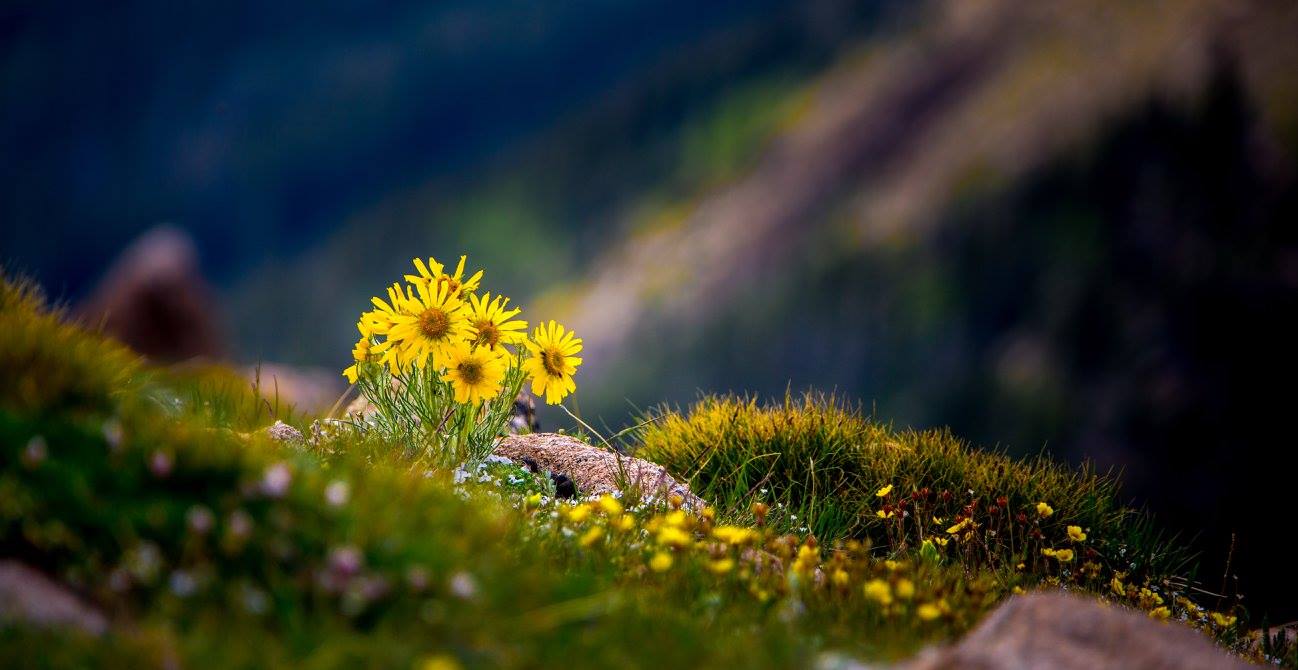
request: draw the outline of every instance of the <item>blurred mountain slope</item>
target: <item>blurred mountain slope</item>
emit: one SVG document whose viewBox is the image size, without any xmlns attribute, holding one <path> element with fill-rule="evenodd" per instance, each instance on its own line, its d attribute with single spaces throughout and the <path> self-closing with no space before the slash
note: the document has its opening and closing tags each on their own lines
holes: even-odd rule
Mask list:
<svg viewBox="0 0 1298 670">
<path fill-rule="evenodd" d="M 1197 542 L 1205 587 L 1232 593 L 1234 570 L 1251 586 L 1254 606 L 1292 619 L 1298 595 L 1286 562 L 1271 546 L 1273 527 L 1265 517 L 1234 511 L 1241 499 L 1262 510 L 1286 508 L 1298 463 L 1286 425 L 1287 401 L 1267 389 L 1298 374 L 1298 229 L 1298 78 L 1298 10 L 1292 3 L 1191 1 L 1134 4 L 1098 0 L 1072 3 L 955 2 L 935 4 L 915 32 L 876 42 L 820 79 L 791 127 L 775 137 L 752 169 L 704 197 L 666 209 L 668 225 L 642 228 L 599 258 L 588 278 L 549 295 L 537 309 L 562 312 L 587 341 L 582 410 L 618 424 L 630 405 L 688 401 L 698 389 L 781 393 L 786 385 L 836 387 L 905 426 L 947 425 L 976 441 L 1024 454 L 1047 446 L 1059 456 L 1127 469 L 1128 492 Z"/>
<path fill-rule="evenodd" d="M 810 110 L 765 153 L 757 166 L 733 184 L 692 205 L 691 214 L 679 226 L 635 235 L 606 254 L 580 289 L 552 299 L 571 306 L 569 320 L 588 338 L 587 359 L 595 369 L 615 364 L 629 337 L 645 322 L 669 321 L 683 331 L 709 315 L 710 307 L 791 263 L 809 262 L 800 244 L 831 223 L 846 222 L 853 249 L 924 236 L 974 183 L 980 189 L 1002 188 L 1067 150 L 1076 150 L 1116 115 L 1159 98 L 1188 102 L 1206 88 L 1218 57 L 1237 61 L 1251 96 L 1268 115 L 1263 128 L 1277 133 L 1260 141 L 1291 140 L 1295 117 L 1298 82 L 1286 75 L 1298 61 L 1298 53 L 1285 31 L 1298 27 L 1298 11 L 1286 5 L 1188 0 L 1152 5 L 1102 1 L 1024 5 L 1011 2 L 955 2 L 933 8 L 933 23 L 915 35 L 872 47 L 819 82 Z"/>
</svg>

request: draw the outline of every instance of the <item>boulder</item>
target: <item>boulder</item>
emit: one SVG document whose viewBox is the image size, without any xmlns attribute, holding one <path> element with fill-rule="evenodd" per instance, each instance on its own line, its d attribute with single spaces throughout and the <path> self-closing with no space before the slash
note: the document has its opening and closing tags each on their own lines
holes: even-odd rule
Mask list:
<svg viewBox="0 0 1298 670">
<path fill-rule="evenodd" d="M 201 275 L 194 245 L 187 233 L 173 227 L 161 226 L 148 231 L 120 254 L 90 296 L 77 310 L 78 316 L 92 329 L 102 327 L 104 332 L 151 359 L 162 362 L 172 362 L 197 358 L 219 359 L 224 350 L 217 314 L 217 304 L 212 291 Z"/>
<path fill-rule="evenodd" d="M 951 646 L 922 652 L 916 659 L 897 665 L 895 670 L 932 670 L 954 668 L 977 670 L 1024 670 L 1040 668 L 1059 670 L 1089 670 L 1097 668 L 1121 668 L 1133 670 L 1183 670 L 1244 669 L 1250 665 L 1214 645 L 1206 636 L 1183 624 L 1155 620 L 1140 612 L 1088 598 L 1055 591 L 1011 597 L 961 640 Z"/>
<path fill-rule="evenodd" d="M 70 627 L 96 635 L 104 633 L 109 626 L 103 614 L 84 602 L 68 589 L 28 566 L 11 560 L 0 561 L 0 623 L 19 623 L 39 627 Z"/>
<path fill-rule="evenodd" d="M 688 486 L 677 481 L 662 467 L 651 462 L 592 446 L 570 436 L 552 433 L 534 433 L 507 436 L 495 447 L 494 454 L 520 462 L 533 461 L 539 468 L 570 477 L 583 497 L 623 491 L 627 488 L 634 488 L 649 499 L 664 500 L 673 495 L 680 496 L 685 506 L 694 509 L 701 509 L 707 504 L 689 490 Z"/>
</svg>

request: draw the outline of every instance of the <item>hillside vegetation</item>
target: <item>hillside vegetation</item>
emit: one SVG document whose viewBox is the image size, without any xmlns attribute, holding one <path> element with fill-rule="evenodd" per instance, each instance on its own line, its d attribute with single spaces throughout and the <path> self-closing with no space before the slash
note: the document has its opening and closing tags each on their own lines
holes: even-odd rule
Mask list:
<svg viewBox="0 0 1298 670">
<path fill-rule="evenodd" d="M 895 434 L 830 401 L 811 397 L 767 409 L 736 399 L 708 400 L 688 417 L 670 415 L 644 429 L 642 449 L 693 475 L 716 507 L 693 512 L 625 497 L 570 503 L 553 501 L 525 469 L 493 462 L 459 485 L 446 472 L 412 469 L 398 447 L 339 425 L 279 415 L 305 432 L 304 440 L 275 442 L 262 431 L 274 406 L 216 371 L 177 372 L 148 367 L 116 344 L 61 322 L 27 286 L 5 283 L 0 289 L 0 365 L 11 372 L 0 394 L 0 554 L 38 568 L 109 615 L 114 625 L 106 636 L 11 625 L 0 630 L 0 665 L 126 667 L 424 667 L 807 667 L 828 650 L 865 659 L 892 659 L 959 634 L 1012 591 L 1050 585 L 1090 590 L 1202 629 L 1226 645 L 1242 645 L 1240 612 L 1204 610 L 1173 572 L 1175 552 L 1113 503 L 1112 481 L 1041 462 L 1021 463 L 971 450 L 945 434 Z M 700 465 L 699 440 L 721 436 L 714 459 Z M 739 454 L 759 456 L 776 447 L 790 458 L 741 464 Z M 1003 538 L 1022 510 L 1028 537 Z M 866 507 L 894 514 L 859 522 Z M 793 517 L 807 513 L 818 540 Z M 1003 509 L 1004 527 L 989 506 Z"/>
</svg>

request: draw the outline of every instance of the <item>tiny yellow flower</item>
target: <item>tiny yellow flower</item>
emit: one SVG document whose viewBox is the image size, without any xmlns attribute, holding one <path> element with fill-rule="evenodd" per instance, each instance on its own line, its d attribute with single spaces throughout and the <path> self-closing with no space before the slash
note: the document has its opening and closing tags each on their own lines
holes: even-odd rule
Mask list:
<svg viewBox="0 0 1298 670">
<path fill-rule="evenodd" d="M 1127 593 L 1125 586 L 1119 577 L 1114 576 L 1110 582 L 1110 586 L 1113 593 L 1121 597 L 1125 597 Z"/>
<path fill-rule="evenodd" d="M 460 670 L 462 666 L 454 657 L 444 654 L 433 656 L 423 659 L 417 666 L 419 670 Z"/>
<path fill-rule="evenodd" d="M 568 519 L 575 524 L 580 524 L 588 518 L 591 512 L 590 506 L 582 504 L 577 506 L 567 508 L 565 513 Z"/>
<path fill-rule="evenodd" d="M 675 526 L 665 526 L 659 530 L 657 540 L 660 545 L 678 548 L 688 547 L 692 542 L 692 538 L 689 533 Z"/>
<path fill-rule="evenodd" d="M 879 579 L 874 579 L 865 583 L 863 587 L 863 592 L 866 598 L 877 601 L 880 604 L 885 606 L 889 605 L 893 602 L 893 598 L 890 587 L 886 581 Z"/>
<path fill-rule="evenodd" d="M 890 494 L 893 489 L 893 485 L 889 484 L 881 488 L 877 491 L 875 495 L 880 498 L 886 497 Z"/>
<path fill-rule="evenodd" d="M 1042 553 L 1047 556 L 1055 559 L 1062 563 L 1071 562 L 1074 557 L 1074 553 L 1072 549 L 1055 549 L 1047 548 L 1042 550 Z"/>
<path fill-rule="evenodd" d="M 713 529 L 712 533 L 714 537 L 721 541 L 732 545 L 739 546 L 749 543 L 757 538 L 757 533 L 751 529 L 737 526 L 729 526 L 723 525 Z"/>
<path fill-rule="evenodd" d="M 933 536 L 931 539 L 937 546 L 944 547 L 949 543 L 949 538 L 942 537 L 938 536 Z"/>
<path fill-rule="evenodd" d="M 1067 533 L 1070 539 L 1075 542 L 1081 542 L 1087 540 L 1087 535 L 1080 526 L 1070 525 L 1067 528 Z"/>
<path fill-rule="evenodd" d="M 579 542 L 582 547 L 590 547 L 604 537 L 604 530 L 598 526 L 594 526 L 584 533 L 580 539 Z"/>
<path fill-rule="evenodd" d="M 620 531 L 631 531 L 635 526 L 635 519 L 629 515 L 620 517 L 613 526 Z"/>
<path fill-rule="evenodd" d="M 542 495 L 539 493 L 535 493 L 528 496 L 525 500 L 526 507 L 530 509 L 539 507 L 542 500 Z"/>
<path fill-rule="evenodd" d="M 660 551 L 653 556 L 649 562 L 649 567 L 656 572 L 664 572 L 668 570 L 672 567 L 674 561 L 673 556 L 669 553 Z"/>
<path fill-rule="evenodd" d="M 794 571 L 800 574 L 811 574 L 819 566 L 820 553 L 819 549 L 811 546 L 804 545 L 799 549 L 797 558 L 792 567 Z"/>
<path fill-rule="evenodd" d="M 884 561 L 884 565 L 890 572 L 895 572 L 907 566 L 905 563 L 894 560 L 889 559 Z"/>
<path fill-rule="evenodd" d="M 917 616 L 924 621 L 931 621 L 942 615 L 941 609 L 937 605 L 930 603 L 925 603 L 918 606 L 916 612 Z"/>
<path fill-rule="evenodd" d="M 971 519 L 966 518 L 947 529 L 946 532 L 950 534 L 957 534 L 967 528 L 972 523 Z"/>
<path fill-rule="evenodd" d="M 875 515 L 879 518 L 883 519 L 887 519 L 891 518 L 896 515 L 893 511 L 877 510 Z"/>
<path fill-rule="evenodd" d="M 676 510 L 669 513 L 663 518 L 663 523 L 668 526 L 678 528 L 683 528 L 687 521 L 687 517 L 684 511 L 680 510 Z"/>
<path fill-rule="evenodd" d="M 1027 592 L 1020 586 L 1014 585 L 1011 590 L 1014 595 L 1022 595 Z"/>
<path fill-rule="evenodd" d="M 706 566 L 709 571 L 718 575 L 730 572 L 735 566 L 735 561 L 731 558 L 723 558 L 710 561 Z"/>
<path fill-rule="evenodd" d="M 1159 620 L 1165 620 L 1169 618 L 1171 614 L 1171 612 L 1169 608 L 1165 606 L 1160 606 L 1148 612 L 1150 617 Z"/>
<path fill-rule="evenodd" d="M 915 584 L 910 580 L 902 577 L 896 584 L 894 588 L 896 596 L 904 600 L 910 600 L 915 595 Z"/>
<path fill-rule="evenodd" d="M 598 504 L 605 514 L 610 517 L 617 517 L 623 512 L 623 508 L 619 501 L 611 495 L 605 495 L 599 499 Z"/>
<path fill-rule="evenodd" d="M 1237 617 L 1233 615 L 1227 615 L 1217 612 L 1212 612 L 1210 616 L 1216 625 L 1223 628 L 1229 628 L 1235 625 Z"/>
<path fill-rule="evenodd" d="M 1050 505 L 1043 501 L 1036 504 L 1036 508 L 1037 512 L 1041 518 L 1048 518 L 1054 514 L 1054 510 Z"/>
<path fill-rule="evenodd" d="M 838 567 L 833 573 L 831 577 L 833 583 L 837 586 L 846 586 L 850 580 L 850 575 L 845 571 Z"/>
</svg>

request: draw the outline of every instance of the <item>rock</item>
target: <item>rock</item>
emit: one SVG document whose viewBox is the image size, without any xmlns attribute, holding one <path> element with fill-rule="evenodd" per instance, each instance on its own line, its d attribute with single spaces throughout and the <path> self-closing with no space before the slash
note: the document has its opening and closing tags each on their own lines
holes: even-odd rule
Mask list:
<svg viewBox="0 0 1298 670">
<path fill-rule="evenodd" d="M 976 670 L 1013 670 L 1039 668 L 1059 670 L 1090 670 L 1096 668 L 1122 668 L 1132 670 L 1196 670 L 1249 668 L 1244 661 L 1215 646 L 1207 637 L 1181 623 L 1156 621 L 1142 613 L 1089 598 L 1057 592 L 1039 592 L 1010 598 L 960 641 L 952 646 L 923 652 L 914 660 L 895 666 L 896 670 L 933 670 L 949 668 L 966 668 Z"/>
<path fill-rule="evenodd" d="M 172 362 L 197 358 L 219 358 L 223 352 L 215 299 L 211 290 L 200 274 L 194 242 L 180 229 L 165 226 L 152 229 L 139 238 L 118 257 L 90 296 L 77 310 L 78 317 L 92 329 L 98 328 L 149 358 L 162 362 Z"/>
<path fill-rule="evenodd" d="M 106 618 L 63 586 L 51 580 L 41 573 L 15 561 L 0 561 L 0 623 L 22 623 L 39 627 L 67 626 L 97 635 L 104 633 L 108 627 Z"/>
<path fill-rule="evenodd" d="M 541 469 L 570 477 L 583 496 L 598 495 L 622 491 L 624 486 L 637 488 L 644 496 L 661 501 L 672 495 L 679 495 L 687 508 L 701 509 L 707 504 L 691 492 L 687 485 L 678 482 L 662 467 L 645 460 L 615 453 L 589 445 L 569 436 L 551 433 L 534 433 L 506 437 L 495 448 L 494 453 L 522 463 L 529 459 Z"/>
<path fill-rule="evenodd" d="M 303 434 L 297 429 L 281 421 L 277 420 L 275 423 L 264 429 L 265 434 L 273 440 L 283 442 L 296 442 L 304 440 Z"/>
</svg>

